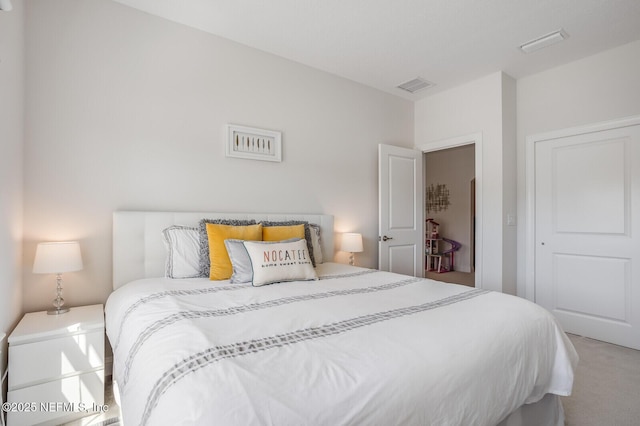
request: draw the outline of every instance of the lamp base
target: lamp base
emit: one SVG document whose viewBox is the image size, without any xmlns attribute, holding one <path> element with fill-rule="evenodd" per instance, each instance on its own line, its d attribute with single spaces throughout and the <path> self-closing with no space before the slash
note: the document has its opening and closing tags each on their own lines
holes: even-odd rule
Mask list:
<svg viewBox="0 0 640 426">
<path fill-rule="evenodd" d="M 70 308 L 62 308 L 66 301 L 62 297 L 62 284 L 61 286 L 62 281 L 61 274 L 58 272 L 56 280 L 57 284 L 56 289 L 56 299 L 53 300 L 53 305 L 55 309 L 49 310 L 47 312 L 48 315 L 58 315 L 63 314 L 69 312 Z"/>
<path fill-rule="evenodd" d="M 70 309 L 68 308 L 62 308 L 58 309 L 48 310 L 47 313 L 49 315 L 58 315 L 63 314 L 69 312 Z"/>
</svg>

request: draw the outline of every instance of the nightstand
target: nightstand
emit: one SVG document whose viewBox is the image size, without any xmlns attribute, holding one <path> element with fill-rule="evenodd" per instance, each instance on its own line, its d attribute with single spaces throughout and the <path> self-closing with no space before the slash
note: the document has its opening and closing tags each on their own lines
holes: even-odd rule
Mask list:
<svg viewBox="0 0 640 426">
<path fill-rule="evenodd" d="M 4 402 L 3 397 L 3 393 L 4 387 L 3 383 L 4 373 L 2 366 L 4 361 L 2 356 L 3 350 L 3 345 L 4 339 L 7 335 L 4 333 L 0 333 L 0 406 Z M 0 408 L 0 425 L 5 426 L 4 418 L 5 412 Z"/>
<path fill-rule="evenodd" d="M 7 398 L 9 405 L 8 424 L 12 426 L 29 425 L 55 425 L 104 410 L 104 321 L 103 304 L 73 308 L 68 313 L 53 316 L 43 312 L 26 314 L 8 338 L 8 394 Z"/>
</svg>

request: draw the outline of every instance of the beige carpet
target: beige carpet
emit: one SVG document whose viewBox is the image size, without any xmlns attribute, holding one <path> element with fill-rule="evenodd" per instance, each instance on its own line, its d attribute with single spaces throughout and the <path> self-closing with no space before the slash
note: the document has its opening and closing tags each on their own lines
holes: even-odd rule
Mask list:
<svg viewBox="0 0 640 426">
<path fill-rule="evenodd" d="M 580 357 L 575 377 L 572 396 L 562 398 L 565 414 L 565 424 L 571 426 L 629 426 L 640 425 L 640 351 L 605 343 L 579 336 L 569 335 Z"/>
<path fill-rule="evenodd" d="M 443 282 L 460 284 L 472 287 L 475 287 L 475 273 L 467 273 L 458 271 L 454 271 L 443 273 L 439 273 L 435 272 L 425 271 L 425 277 L 431 279 L 438 281 L 443 281 Z"/>
<path fill-rule="evenodd" d="M 60 426 L 120 426 L 120 409 L 115 400 L 113 393 L 113 389 L 111 381 L 111 377 L 108 377 L 106 381 L 104 403 L 110 407 L 107 412 L 100 414 L 90 415 L 65 424 Z"/>
</svg>

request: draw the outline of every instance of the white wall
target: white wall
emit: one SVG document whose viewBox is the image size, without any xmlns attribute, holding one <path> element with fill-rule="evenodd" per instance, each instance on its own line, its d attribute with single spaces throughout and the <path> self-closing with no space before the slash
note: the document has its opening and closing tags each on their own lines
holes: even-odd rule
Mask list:
<svg viewBox="0 0 640 426">
<path fill-rule="evenodd" d="M 518 80 L 517 84 L 518 200 L 518 211 L 524 212 L 526 207 L 525 165 L 526 137 L 545 132 L 606 121 L 640 114 L 640 44 L 640 40 L 632 43 L 543 72 Z M 518 227 L 518 295 L 524 295 L 525 281 L 525 241 L 526 218 L 521 215 Z"/>
<path fill-rule="evenodd" d="M 505 193 L 502 188 L 510 181 L 515 181 L 515 171 L 504 165 L 515 162 L 515 150 L 504 145 L 514 144 L 514 137 L 509 133 L 515 125 L 502 122 L 511 116 L 502 110 L 515 104 L 515 91 L 510 88 L 515 85 L 512 78 L 501 72 L 498 72 L 482 78 L 418 101 L 415 105 L 415 136 L 416 146 L 420 147 L 444 140 L 477 133 L 482 133 L 482 176 L 477 176 L 478 184 L 482 186 L 482 246 L 476 249 L 482 251 L 482 284 L 483 288 L 511 293 L 515 293 L 515 277 L 504 276 L 505 271 L 512 271 L 515 276 L 515 266 L 506 265 L 505 262 L 512 262 L 509 252 L 514 252 L 516 248 L 515 234 L 512 238 L 504 232 L 504 210 L 515 204 L 515 194 Z"/>
<path fill-rule="evenodd" d="M 21 250 L 22 230 L 22 221 L 23 157 L 22 150 L 23 136 L 24 90 L 24 14 L 22 0 L 13 1 L 14 9 L 10 12 L 0 12 L 0 333 L 9 334 L 22 312 Z M 6 340 L 0 343 L 0 351 L 6 358 Z M 4 370 L 5 360 L 0 358 L 0 372 Z"/>
<path fill-rule="evenodd" d="M 366 248 L 357 261 L 364 266 L 377 267 L 377 144 L 384 143 L 413 147 L 413 103 L 329 74 L 107 1 L 39 0 L 30 2 L 27 17 L 27 128 L 25 154 L 24 275 L 25 311 L 47 308 L 53 289 L 53 277 L 30 273 L 37 241 L 75 238 L 81 241 L 85 270 L 65 275 L 65 297 L 71 306 L 104 301 L 111 290 L 111 213 L 120 209 L 298 212 L 335 214 L 337 232 L 362 231 Z M 283 131 L 283 163 L 275 163 L 224 158 L 224 127 L 227 122 Z M 337 260 L 347 262 L 347 254 L 339 252 Z"/>
<path fill-rule="evenodd" d="M 425 161 L 426 188 L 430 185 L 446 184 L 449 191 L 451 205 L 445 210 L 437 212 L 425 212 L 425 218 L 432 218 L 440 224 L 440 236 L 459 242 L 463 246 L 454 254 L 454 271 L 471 272 L 471 199 L 470 184 L 475 175 L 475 145 L 464 145 L 464 146 L 429 152 L 424 155 Z M 440 250 L 446 250 L 450 248 L 450 244 L 444 243 Z"/>
<path fill-rule="evenodd" d="M 377 228 L 376 145 L 380 142 L 406 146 L 420 146 L 456 136 L 483 133 L 484 237 L 483 279 L 485 287 L 512 293 L 516 246 L 512 227 L 506 226 L 506 215 L 514 213 L 516 190 L 518 212 L 524 212 L 524 141 L 527 135 L 640 113 L 640 41 L 519 80 L 517 84 L 517 172 L 514 168 L 513 145 L 516 81 L 499 72 L 416 102 L 415 109 L 410 103 L 367 87 L 109 2 L 70 0 L 32 0 L 28 5 L 26 138 L 24 164 L 24 243 L 21 248 L 22 216 L 23 62 L 23 1 L 14 0 L 14 12 L 0 14 L 0 132 L 2 146 L 0 288 L 0 326 L 7 330 L 20 314 L 21 292 L 25 294 L 24 309 L 29 311 L 47 308 L 52 297 L 52 277 L 31 275 L 30 269 L 37 241 L 77 238 L 82 242 L 86 270 L 65 276 L 65 294 L 71 306 L 104 301 L 110 290 L 110 219 L 114 209 L 140 209 L 325 212 L 336 215 L 337 231 L 361 231 L 365 237 L 365 252 L 358 257 L 364 266 L 377 266 Z M 277 164 L 224 158 L 222 128 L 228 122 L 284 131 L 284 162 Z M 523 283 L 523 235 L 526 218 L 518 216 L 517 243 L 518 290 Z M 22 280 L 14 265 L 22 261 Z M 339 252 L 338 261 L 346 261 L 346 255 Z"/>
</svg>

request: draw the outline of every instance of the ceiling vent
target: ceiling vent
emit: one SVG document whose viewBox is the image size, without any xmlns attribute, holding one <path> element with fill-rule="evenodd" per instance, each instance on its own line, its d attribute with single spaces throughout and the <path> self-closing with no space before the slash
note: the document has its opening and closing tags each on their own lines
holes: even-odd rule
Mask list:
<svg viewBox="0 0 640 426">
<path fill-rule="evenodd" d="M 520 50 L 527 54 L 541 49 L 560 42 L 568 38 L 568 34 L 562 29 L 560 29 L 545 35 L 533 40 L 527 42 L 519 46 Z"/>
<path fill-rule="evenodd" d="M 434 86 L 434 83 L 428 81 L 422 78 L 418 77 L 414 79 L 406 82 L 397 86 L 400 89 L 408 92 L 412 94 L 426 89 Z"/>
</svg>

